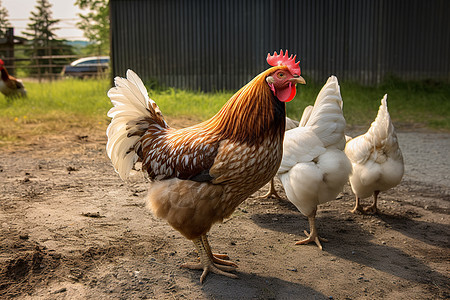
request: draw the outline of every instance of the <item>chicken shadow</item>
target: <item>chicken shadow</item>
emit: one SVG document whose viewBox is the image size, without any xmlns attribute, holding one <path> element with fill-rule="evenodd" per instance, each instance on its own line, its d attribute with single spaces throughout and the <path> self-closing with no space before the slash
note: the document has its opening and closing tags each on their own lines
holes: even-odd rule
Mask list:
<svg viewBox="0 0 450 300">
<path fill-rule="evenodd" d="M 430 245 L 446 249 L 450 249 L 450 241 L 449 237 L 450 229 L 450 225 L 427 222 L 407 218 L 394 213 L 384 212 L 380 212 L 373 217 L 378 219 L 389 225 L 392 229 L 403 234 L 404 235 L 414 239 L 419 240 Z"/>
<path fill-rule="evenodd" d="M 373 235 L 361 227 L 359 218 L 350 214 L 348 216 L 320 215 L 316 217 L 320 235 L 327 238 L 330 242 L 322 244 L 326 252 L 342 259 L 351 261 L 411 281 L 424 284 L 437 284 L 443 286 L 448 286 L 448 278 L 440 273 L 432 269 L 416 257 L 396 248 L 388 246 L 385 242 L 378 242 L 373 239 Z M 303 230 L 309 231 L 309 225 L 306 217 L 300 214 L 284 214 L 274 213 L 272 214 L 255 214 L 250 218 L 259 226 L 266 229 L 295 235 L 297 240 L 304 239 Z M 393 229 L 400 228 L 404 234 L 413 238 L 420 234 L 414 233 L 416 226 L 427 226 L 434 231 L 440 232 L 441 237 L 448 236 L 441 224 L 418 224 L 425 223 L 407 219 L 405 226 L 400 226 L 396 221 Z M 449 243 L 443 242 L 436 245 L 443 248 L 439 255 L 441 262 L 445 260 L 442 253 L 446 251 L 448 258 L 448 249 L 443 246 Z M 311 251 L 318 250 L 316 246 L 312 244 L 298 247 L 314 247 Z M 426 255 L 428 250 L 424 249 L 423 255 Z M 380 217 L 390 220 L 386 215 Z"/>
<path fill-rule="evenodd" d="M 317 300 L 324 299 L 329 299 L 329 297 L 307 286 L 300 284 L 286 281 L 278 278 L 262 276 L 246 273 L 238 272 L 239 279 L 232 279 L 219 275 L 213 274 L 209 274 L 206 280 L 203 284 L 201 288 L 203 292 L 208 299 L 238 299 L 242 300 L 249 299 L 294 299 L 293 295 L 302 295 L 301 299 L 312 299 Z M 199 284 L 197 274 L 192 277 L 192 283 Z"/>
</svg>

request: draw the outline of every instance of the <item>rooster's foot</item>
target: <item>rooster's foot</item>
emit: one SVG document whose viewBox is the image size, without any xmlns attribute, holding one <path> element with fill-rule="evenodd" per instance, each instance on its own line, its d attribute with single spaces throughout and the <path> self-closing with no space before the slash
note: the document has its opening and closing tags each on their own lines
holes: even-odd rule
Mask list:
<svg viewBox="0 0 450 300">
<path fill-rule="evenodd" d="M 212 253 L 213 257 L 212 259 L 214 263 L 217 263 L 223 265 L 232 266 L 236 268 L 239 266 L 235 263 L 229 260 L 230 259 L 228 255 L 224 254 Z M 197 259 L 200 260 L 200 257 Z"/>
<path fill-rule="evenodd" d="M 217 264 L 228 266 L 231 266 L 237 268 L 238 266 L 237 264 L 229 260 L 229 259 L 228 255 L 223 254 L 219 254 L 215 253 L 213 255 L 213 262 Z"/>
<path fill-rule="evenodd" d="M 206 235 L 201 236 L 193 240 L 198 252 L 200 261 L 199 263 L 186 263 L 180 266 L 182 267 L 192 269 L 199 269 L 204 270 L 200 278 L 200 282 L 203 283 L 204 280 L 209 272 L 217 274 L 226 276 L 232 278 L 238 278 L 238 276 L 234 274 L 228 273 L 228 272 L 236 270 L 237 266 L 234 262 L 228 261 L 229 257 L 224 254 L 213 254 L 209 245 Z"/>
<path fill-rule="evenodd" d="M 201 263 L 185 263 L 180 266 L 182 267 L 192 269 L 203 270 L 203 272 L 200 278 L 200 282 L 203 283 L 204 279 L 205 279 L 207 274 L 210 272 L 220 275 L 223 275 L 232 278 L 238 278 L 238 276 L 234 274 L 228 273 L 228 272 L 237 270 L 236 269 L 236 267 L 229 265 L 222 265 L 218 263 L 216 263 L 210 262 L 205 264 Z"/>
<path fill-rule="evenodd" d="M 213 253 L 213 256 L 219 259 L 229 260 L 230 259 L 228 255 L 226 254 Z"/>
</svg>

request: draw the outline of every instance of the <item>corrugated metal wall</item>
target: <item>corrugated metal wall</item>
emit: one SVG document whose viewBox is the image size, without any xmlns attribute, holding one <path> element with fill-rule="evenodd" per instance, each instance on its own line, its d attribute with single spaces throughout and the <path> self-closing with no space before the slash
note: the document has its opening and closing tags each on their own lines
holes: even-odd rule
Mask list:
<svg viewBox="0 0 450 300">
<path fill-rule="evenodd" d="M 281 49 L 287 49 L 300 57 L 302 73 L 306 79 L 322 82 L 331 74 L 335 74 L 342 80 L 350 80 L 366 84 L 377 84 L 389 73 L 404 79 L 435 79 L 450 82 L 450 0 L 415 0 L 403 1 L 381 0 L 229 0 L 225 1 L 199 0 L 110 0 L 113 74 L 123 76 L 128 68 L 135 70 L 144 80 L 156 79 L 162 84 L 179 88 L 209 91 L 222 89 L 235 90 L 268 67 L 265 60 L 268 52 Z"/>
</svg>

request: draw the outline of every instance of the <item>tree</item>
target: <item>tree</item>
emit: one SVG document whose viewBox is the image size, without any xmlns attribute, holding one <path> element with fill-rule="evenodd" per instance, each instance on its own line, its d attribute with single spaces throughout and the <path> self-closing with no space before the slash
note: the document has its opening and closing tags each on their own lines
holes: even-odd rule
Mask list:
<svg viewBox="0 0 450 300">
<path fill-rule="evenodd" d="M 0 36 L 5 36 L 6 32 L 6 30 L 10 27 L 12 27 L 11 23 L 9 21 L 8 16 L 9 18 L 9 13 L 7 9 L 6 8 L 2 6 L 2 1 L 0 0 Z"/>
<path fill-rule="evenodd" d="M 53 74 L 60 71 L 62 67 L 55 67 L 53 66 L 59 62 L 52 58 L 53 55 L 73 55 L 73 50 L 71 46 L 66 44 L 64 40 L 58 40 L 54 31 L 58 29 L 56 25 L 60 20 L 52 18 L 51 4 L 46 0 L 37 0 L 36 11 L 31 11 L 30 21 L 27 25 L 26 31 L 21 33 L 29 38 L 31 42 L 31 46 L 29 50 L 27 50 L 27 54 L 34 57 L 33 61 L 35 65 L 46 65 L 49 67 L 38 67 L 33 69 L 31 73 L 46 73 Z M 67 63 L 65 59 L 64 62 L 59 64 Z M 38 58 L 43 56 L 46 58 Z"/>
<path fill-rule="evenodd" d="M 85 14 L 78 14 L 82 20 L 76 25 L 84 32 L 84 36 L 92 43 L 86 48 L 89 54 L 102 55 L 109 55 L 110 50 L 109 33 L 109 8 L 107 0 L 76 0 L 75 5 L 79 6 L 82 9 L 87 9 L 90 11 Z"/>
<path fill-rule="evenodd" d="M 2 5 L 2 1 L 0 0 L 0 37 L 2 40 L 0 46 L 0 56 L 5 62 L 9 67 L 9 71 L 13 74 L 15 73 L 14 64 L 14 46 L 13 41 L 14 43 L 13 31 L 8 32 L 8 28 L 11 28 L 12 26 L 8 19 L 9 13 L 7 9 Z"/>
<path fill-rule="evenodd" d="M 48 45 L 50 41 L 56 39 L 56 35 L 54 34 L 54 30 L 59 29 L 54 27 L 60 20 L 56 19 L 52 19 L 51 4 L 46 0 L 38 0 L 36 6 L 37 12 L 32 11 L 30 19 L 31 23 L 27 24 L 27 31 L 23 32 L 23 34 L 29 37 L 33 40 L 34 44 L 43 47 Z"/>
</svg>

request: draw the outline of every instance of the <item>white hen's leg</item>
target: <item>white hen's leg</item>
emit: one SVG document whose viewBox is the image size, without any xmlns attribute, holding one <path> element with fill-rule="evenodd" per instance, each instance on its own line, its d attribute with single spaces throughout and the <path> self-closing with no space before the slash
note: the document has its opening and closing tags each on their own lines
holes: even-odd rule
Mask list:
<svg viewBox="0 0 450 300">
<path fill-rule="evenodd" d="M 372 205 L 369 206 L 364 209 L 365 212 L 370 213 L 376 214 L 377 212 L 377 199 L 380 192 L 381 191 L 374 191 L 373 197 L 373 201 Z"/>
<path fill-rule="evenodd" d="M 270 187 L 268 192 L 264 195 L 257 197 L 257 199 L 268 198 L 272 198 L 281 199 L 281 198 L 277 193 L 274 184 L 274 178 L 272 178 L 270 182 Z"/>
<path fill-rule="evenodd" d="M 315 242 L 317 246 L 318 246 L 320 250 L 323 250 L 322 246 L 320 242 L 321 241 L 327 242 L 329 241 L 325 239 L 318 236 L 318 232 L 315 223 L 315 219 L 317 208 L 308 216 L 308 219 L 310 227 L 310 233 L 309 233 L 305 230 L 304 232 L 307 237 L 306 239 L 299 241 L 294 244 L 298 245 L 307 244 L 311 242 Z"/>
<path fill-rule="evenodd" d="M 200 263 L 186 263 L 182 265 L 182 267 L 192 269 L 202 269 L 203 272 L 200 278 L 200 282 L 203 283 L 204 280 L 209 272 L 213 272 L 213 273 L 226 276 L 232 278 L 238 278 L 236 274 L 227 273 L 230 271 L 235 271 L 237 266 L 237 265 L 232 262 L 226 261 L 214 256 L 211 251 L 206 235 L 200 237 L 193 240 L 199 255 Z M 218 255 L 222 257 L 224 256 Z"/>
<path fill-rule="evenodd" d="M 360 198 L 356 195 L 355 194 L 356 199 L 355 206 L 350 212 L 352 213 L 356 213 L 358 211 L 363 213 L 364 211 L 364 210 L 360 204 Z"/>
</svg>

